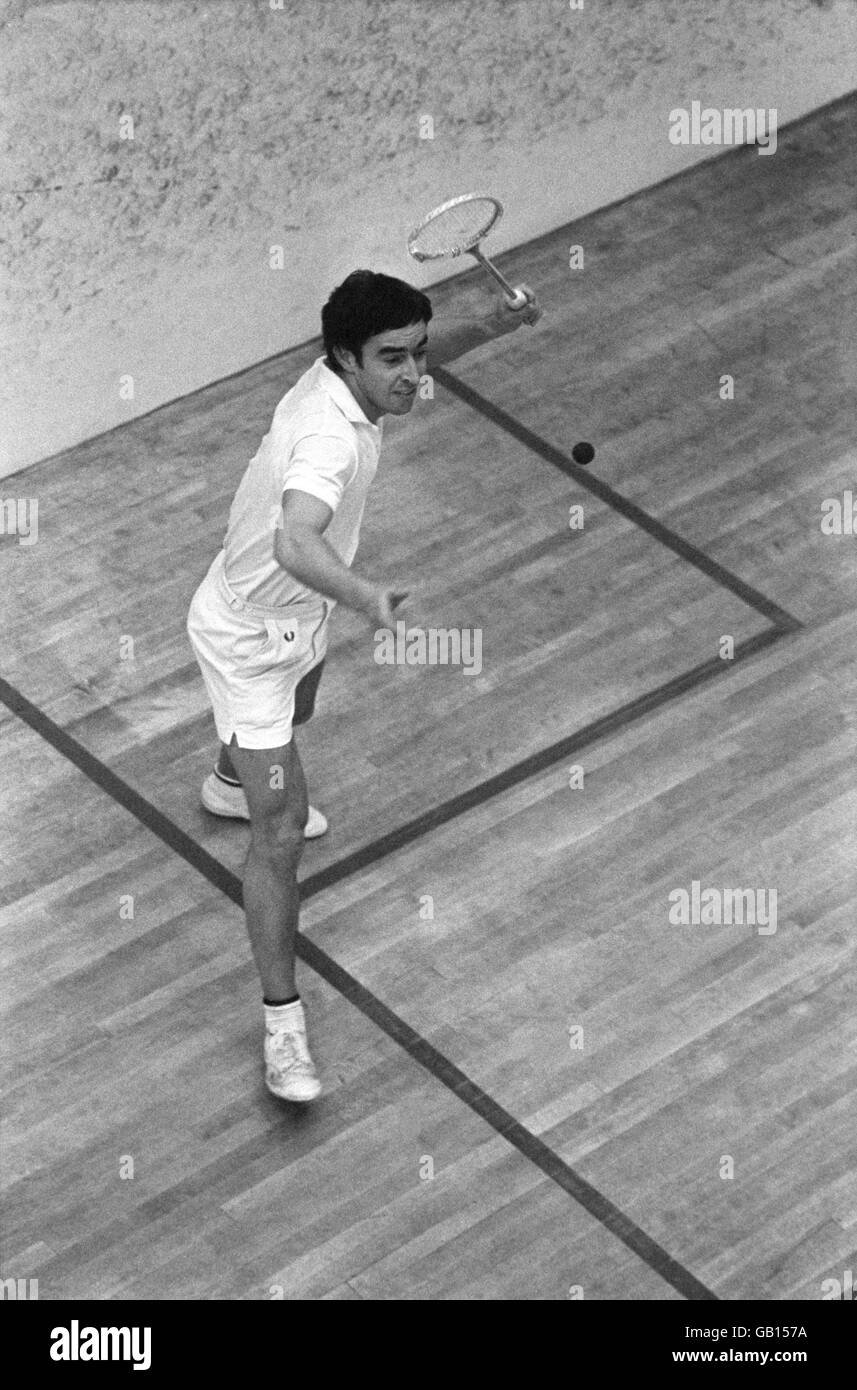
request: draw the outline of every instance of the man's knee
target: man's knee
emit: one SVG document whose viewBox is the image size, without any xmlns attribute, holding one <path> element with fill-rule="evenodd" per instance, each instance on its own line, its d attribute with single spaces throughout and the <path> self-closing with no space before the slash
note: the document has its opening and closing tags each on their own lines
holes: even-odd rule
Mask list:
<svg viewBox="0 0 857 1390">
<path fill-rule="evenodd" d="M 291 744 L 281 749 L 261 750 L 241 750 L 234 743 L 229 746 L 228 753 L 246 794 L 252 832 L 260 844 L 274 849 L 278 846 L 286 847 L 296 841 L 302 841 L 308 814 L 307 795 L 303 772 L 296 750 Z"/>
</svg>

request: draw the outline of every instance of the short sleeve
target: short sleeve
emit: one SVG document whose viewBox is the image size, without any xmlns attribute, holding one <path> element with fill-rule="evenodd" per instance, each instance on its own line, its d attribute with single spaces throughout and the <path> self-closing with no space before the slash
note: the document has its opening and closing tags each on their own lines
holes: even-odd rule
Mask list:
<svg viewBox="0 0 857 1390">
<path fill-rule="evenodd" d="M 336 511 L 346 486 L 356 474 L 358 463 L 355 445 L 337 434 L 310 434 L 299 440 L 292 451 L 282 481 L 282 491 L 297 489 L 317 498 Z"/>
</svg>

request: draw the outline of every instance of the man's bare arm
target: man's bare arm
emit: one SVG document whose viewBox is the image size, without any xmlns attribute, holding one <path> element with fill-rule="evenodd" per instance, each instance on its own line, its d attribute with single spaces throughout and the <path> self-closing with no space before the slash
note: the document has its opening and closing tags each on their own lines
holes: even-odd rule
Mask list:
<svg viewBox="0 0 857 1390">
<path fill-rule="evenodd" d="M 393 611 L 408 594 L 404 589 L 388 585 L 378 585 L 357 574 L 342 562 L 323 534 L 333 515 L 332 509 L 319 499 L 297 489 L 289 489 L 284 494 L 282 524 L 275 532 L 274 555 L 279 565 L 305 586 L 362 614 L 380 626 L 394 625 Z"/>
<path fill-rule="evenodd" d="M 523 285 L 528 301 L 521 309 L 512 309 L 503 297 L 491 293 L 491 306 L 484 314 L 467 316 L 445 316 L 437 320 L 433 319 L 429 327 L 429 344 L 426 363 L 430 373 L 433 368 L 457 359 L 478 346 L 515 331 L 523 324 L 531 326 L 541 317 L 542 311 L 534 292 L 529 286 Z"/>
</svg>

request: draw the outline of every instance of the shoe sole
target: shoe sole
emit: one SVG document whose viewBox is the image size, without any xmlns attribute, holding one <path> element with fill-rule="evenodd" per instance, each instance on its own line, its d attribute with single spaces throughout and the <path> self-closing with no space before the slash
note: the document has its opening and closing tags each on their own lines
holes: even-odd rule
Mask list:
<svg viewBox="0 0 857 1390">
<path fill-rule="evenodd" d="M 296 1095 L 287 1093 L 274 1087 L 266 1076 L 265 1081 L 266 1086 L 270 1093 L 279 1099 L 286 1100 L 295 1103 L 308 1103 L 318 1098 L 321 1093 L 321 1084 L 318 1082 L 316 1087 L 310 1094 Z"/>
<path fill-rule="evenodd" d="M 207 784 L 203 784 L 201 803 L 206 811 L 220 818 L 240 820 L 245 823 L 249 823 L 249 814 L 242 811 L 237 811 L 225 801 L 219 801 L 209 789 Z M 305 830 L 305 839 L 312 839 L 319 838 L 327 833 L 328 826 L 326 822 L 323 828 L 307 833 Z"/>
<path fill-rule="evenodd" d="M 203 784 L 201 799 L 202 805 L 208 812 L 221 818 L 235 819 L 249 822 L 249 814 L 242 811 L 236 811 L 229 803 L 216 799 L 208 788 L 207 784 Z"/>
</svg>

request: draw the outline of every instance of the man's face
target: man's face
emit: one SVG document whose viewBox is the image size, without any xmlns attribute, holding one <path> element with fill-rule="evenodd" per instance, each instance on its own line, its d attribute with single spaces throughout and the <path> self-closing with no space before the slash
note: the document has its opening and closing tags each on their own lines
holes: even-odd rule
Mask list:
<svg viewBox="0 0 857 1390">
<path fill-rule="evenodd" d="M 383 414 L 406 415 L 411 411 L 420 377 L 425 373 L 427 343 L 427 324 L 422 321 L 407 327 L 387 330 L 368 339 L 362 348 L 362 365 L 351 352 L 345 351 L 338 352 L 346 382 L 369 420 L 375 423 Z"/>
</svg>

